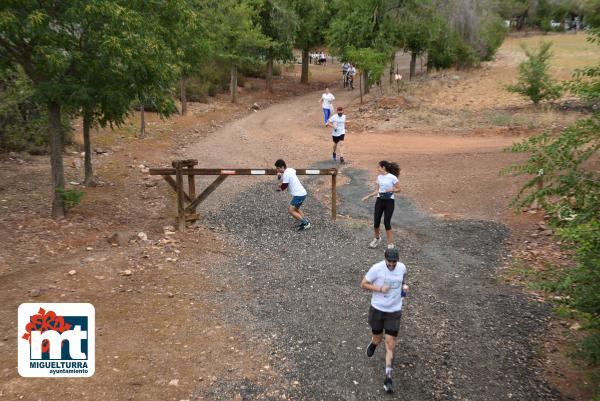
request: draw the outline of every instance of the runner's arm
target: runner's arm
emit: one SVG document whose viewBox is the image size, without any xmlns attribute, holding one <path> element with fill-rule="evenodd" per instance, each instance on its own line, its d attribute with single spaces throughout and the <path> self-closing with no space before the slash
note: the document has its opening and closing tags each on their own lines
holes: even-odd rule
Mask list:
<svg viewBox="0 0 600 401">
<path fill-rule="evenodd" d="M 377 187 L 375 191 L 369 194 L 362 198 L 363 201 L 365 201 L 371 198 L 372 197 L 377 196 L 379 192 Z"/>
<path fill-rule="evenodd" d="M 390 286 L 385 285 L 381 286 L 376 285 L 369 282 L 366 277 L 363 277 L 363 279 L 360 283 L 360 288 L 371 291 L 376 292 L 383 292 L 383 293 L 387 292 L 386 290 L 386 286 L 388 290 Z"/>
<path fill-rule="evenodd" d="M 387 189 L 386 192 L 397 193 L 401 192 L 401 189 L 400 182 L 398 182 L 392 187 Z"/>
</svg>

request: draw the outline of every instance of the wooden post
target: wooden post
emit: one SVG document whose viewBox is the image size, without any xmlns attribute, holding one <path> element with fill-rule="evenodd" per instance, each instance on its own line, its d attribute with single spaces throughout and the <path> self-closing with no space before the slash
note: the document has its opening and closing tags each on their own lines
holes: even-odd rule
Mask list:
<svg viewBox="0 0 600 401">
<path fill-rule="evenodd" d="M 195 175 L 189 174 L 188 177 L 188 192 L 189 198 L 193 200 L 196 196 L 195 179 Z M 189 169 L 193 169 L 195 167 L 191 166 L 186 167 Z"/>
<path fill-rule="evenodd" d="M 332 175 L 332 183 L 331 204 L 331 217 L 334 222 L 336 220 L 337 212 L 337 192 L 336 187 L 337 169 Z"/>
<path fill-rule="evenodd" d="M 185 218 L 184 198 L 183 181 L 182 168 L 179 164 L 176 167 L 176 175 L 177 197 L 178 212 L 177 221 L 178 231 L 184 231 L 186 219 Z"/>
</svg>

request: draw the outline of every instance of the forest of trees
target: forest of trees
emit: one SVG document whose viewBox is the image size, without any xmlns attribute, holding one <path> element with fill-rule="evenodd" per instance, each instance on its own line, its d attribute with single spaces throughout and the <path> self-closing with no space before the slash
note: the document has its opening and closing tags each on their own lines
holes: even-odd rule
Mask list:
<svg viewBox="0 0 600 401">
<path fill-rule="evenodd" d="M 56 219 L 64 216 L 62 193 L 64 186 L 62 150 L 69 137 L 71 121 L 80 117 L 83 122 L 85 161 L 85 183 L 92 178 L 90 130 L 93 126 L 120 125 L 133 110 L 156 112 L 163 116 L 187 112 L 187 100 L 199 101 L 229 89 L 232 101 L 236 102 L 238 85 L 246 76 L 265 77 L 267 90 L 273 91 L 273 75 L 280 71 L 279 63 L 294 62 L 293 49 L 301 51 L 301 82 L 309 82 L 308 52 L 314 49 L 326 49 L 329 53 L 358 64 L 367 85 L 379 79 L 395 53 L 401 49 L 411 54 L 410 77 L 414 76 L 417 57 L 426 57 L 428 68 L 469 67 L 492 58 L 507 32 L 505 19 L 527 17 L 530 22 L 546 18 L 549 10 L 565 17 L 570 13 L 595 11 L 600 0 L 557 2 L 546 0 L 335 0 L 166 0 L 134 1 L 106 0 L 59 2 L 40 2 L 7 0 L 0 3 L 0 150 L 51 154 L 52 184 L 55 191 L 52 214 Z"/>
</svg>

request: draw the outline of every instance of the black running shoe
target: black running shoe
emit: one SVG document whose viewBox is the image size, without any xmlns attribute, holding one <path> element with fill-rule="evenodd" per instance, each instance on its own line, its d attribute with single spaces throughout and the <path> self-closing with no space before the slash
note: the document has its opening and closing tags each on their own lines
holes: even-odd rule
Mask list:
<svg viewBox="0 0 600 401">
<path fill-rule="evenodd" d="M 376 349 L 377 345 L 376 345 L 371 342 L 366 349 L 366 353 L 367 357 L 371 357 L 373 356 Z"/>
<path fill-rule="evenodd" d="M 310 223 L 309 221 L 309 223 L 301 225 L 297 230 L 298 231 L 304 231 L 310 229 L 312 227 Z"/>
<path fill-rule="evenodd" d="M 384 382 L 384 389 L 386 393 L 393 393 L 392 384 L 392 380 L 390 376 L 386 376 L 386 378 Z"/>
<path fill-rule="evenodd" d="M 343 157 L 340 157 L 340 162 L 342 165 L 345 161 Z"/>
</svg>

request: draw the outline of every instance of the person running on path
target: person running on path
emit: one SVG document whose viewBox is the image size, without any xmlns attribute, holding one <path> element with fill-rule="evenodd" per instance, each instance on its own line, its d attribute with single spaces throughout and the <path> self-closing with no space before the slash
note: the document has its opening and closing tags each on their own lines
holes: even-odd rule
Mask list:
<svg viewBox="0 0 600 401">
<path fill-rule="evenodd" d="M 345 133 L 346 115 L 343 114 L 343 108 L 338 106 L 337 110 L 337 114 L 333 115 L 329 120 L 327 124 L 333 128 L 332 135 L 333 145 L 333 149 L 332 158 L 335 162 L 338 154 L 339 156 L 340 164 L 345 162 L 342 152 L 343 143 L 345 138 Z"/>
<path fill-rule="evenodd" d="M 393 392 L 392 385 L 392 376 L 394 353 L 401 320 L 403 298 L 408 290 L 406 275 L 407 270 L 405 264 L 398 262 L 399 254 L 397 248 L 390 248 L 385 251 L 384 260 L 375 264 L 370 268 L 361 282 L 360 287 L 373 292 L 368 317 L 368 322 L 372 332 L 371 341 L 366 349 L 366 354 L 369 358 L 373 356 L 378 345 L 382 342 L 385 330 L 385 371 L 384 390 L 388 393 Z"/>
<path fill-rule="evenodd" d="M 333 109 L 333 101 L 335 100 L 335 96 L 330 92 L 328 87 L 326 88 L 325 89 L 325 93 L 322 94 L 320 101 L 323 110 L 325 127 L 327 127 L 328 122 L 331 114 L 331 112 Z"/>
<path fill-rule="evenodd" d="M 350 67 L 348 71 L 349 77 L 349 85 L 352 90 L 354 89 L 353 85 L 356 74 L 356 69 L 354 65 L 350 64 Z"/>
<path fill-rule="evenodd" d="M 347 61 L 342 64 L 342 66 L 343 84 L 344 88 L 348 86 L 348 81 L 349 77 L 348 73 L 350 68 L 350 63 L 347 62 Z"/>
<path fill-rule="evenodd" d="M 375 248 L 381 243 L 380 226 L 382 216 L 384 216 L 384 223 L 388 248 L 393 247 L 393 237 L 391 221 L 395 206 L 394 193 L 398 193 L 401 189 L 398 177 L 400 170 L 398 164 L 383 160 L 378 163 L 377 170 L 379 174 L 376 180 L 377 190 L 362 198 L 363 202 L 372 197 L 377 196 L 374 211 L 374 238 L 369 245 L 370 248 Z"/>
<path fill-rule="evenodd" d="M 298 231 L 303 231 L 311 228 L 311 224 L 308 218 L 306 218 L 300 208 L 307 196 L 307 192 L 300 182 L 296 174 L 296 170 L 292 168 L 288 168 L 284 160 L 278 159 L 275 163 L 278 178 L 281 182 L 278 190 L 284 191 L 286 188 L 292 197 L 292 199 L 288 208 L 288 212 L 298 223 Z"/>
</svg>

